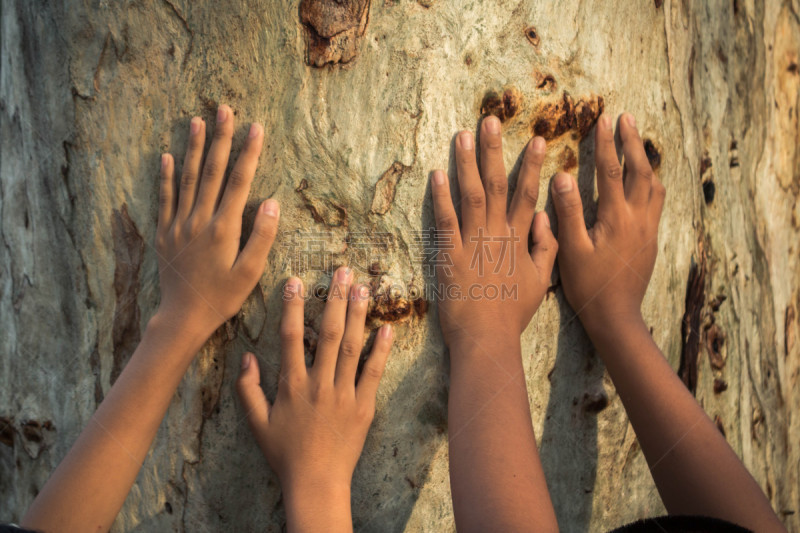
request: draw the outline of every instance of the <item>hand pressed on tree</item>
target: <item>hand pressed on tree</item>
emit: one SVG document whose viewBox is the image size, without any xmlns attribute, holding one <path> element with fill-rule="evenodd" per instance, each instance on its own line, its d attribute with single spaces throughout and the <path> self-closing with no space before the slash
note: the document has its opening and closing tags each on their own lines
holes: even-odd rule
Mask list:
<svg viewBox="0 0 800 533">
<path fill-rule="evenodd" d="M 619 130 L 625 162 L 624 173 L 618 161 L 610 116 L 604 115 L 599 119 L 596 129 L 596 161 L 599 198 L 597 219 L 593 227 L 587 231 L 584 219 L 582 203 L 574 178 L 567 173 L 559 173 L 552 182 L 552 192 L 559 225 L 559 269 L 566 298 L 588 330 L 603 326 L 612 318 L 630 320 L 640 315 L 640 307 L 656 260 L 658 226 L 667 190 L 653 173 L 632 115 L 625 114 L 620 121 Z"/>
<path fill-rule="evenodd" d="M 263 127 L 257 123 L 251 125 L 247 139 L 235 165 L 225 181 L 223 174 L 228 163 L 234 126 L 233 111 L 227 106 L 220 106 L 212 142 L 204 160 L 205 124 L 198 116 L 191 120 L 189 143 L 181 172 L 179 188 L 175 186 L 173 158 L 167 153 L 162 157 L 160 206 L 156 243 L 159 259 L 161 301 L 158 312 L 172 324 L 206 337 L 237 312 L 262 275 L 268 254 L 276 235 L 279 213 L 278 203 L 270 198 L 259 206 L 252 232 L 243 251 L 239 251 L 243 213 L 263 143 Z"/>
<path fill-rule="evenodd" d="M 322 319 L 314 364 L 311 368 L 306 368 L 303 345 L 304 317 L 303 286 L 298 278 L 289 279 L 284 290 L 284 306 L 280 329 L 282 342 L 280 380 L 274 405 L 268 402 L 260 386 L 260 375 L 256 356 L 245 352 L 237 386 L 240 398 L 251 428 L 262 451 L 279 478 L 284 492 L 289 530 L 318 530 L 337 531 L 350 529 L 350 482 L 374 415 L 376 394 L 392 342 L 392 327 L 386 324 L 378 330 L 371 353 L 356 381 L 358 364 L 364 341 L 364 331 L 369 295 L 368 286 L 351 284 L 352 273 L 344 267 L 335 272 Z"/>
</svg>

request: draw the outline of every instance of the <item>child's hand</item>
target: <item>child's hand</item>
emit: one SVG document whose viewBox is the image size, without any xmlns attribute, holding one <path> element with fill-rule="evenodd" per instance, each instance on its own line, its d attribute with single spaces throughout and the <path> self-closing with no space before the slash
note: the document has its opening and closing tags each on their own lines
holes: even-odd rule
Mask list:
<svg viewBox="0 0 800 533">
<path fill-rule="evenodd" d="M 304 327 L 304 308 L 302 282 L 297 278 L 289 279 L 284 290 L 284 306 L 280 331 L 282 340 L 280 381 L 274 406 L 269 404 L 260 386 L 259 367 L 255 355 L 244 353 L 237 389 L 251 428 L 262 451 L 279 478 L 286 498 L 287 515 L 292 515 L 310 503 L 317 511 L 304 518 L 286 516 L 290 523 L 315 517 L 334 529 L 320 510 L 329 503 L 341 502 L 349 508 L 349 494 L 351 479 L 374 414 L 376 393 L 392 342 L 392 329 L 386 324 L 377 333 L 372 351 L 356 384 L 357 367 L 364 342 L 364 331 L 369 292 L 365 285 L 350 286 L 352 274 L 344 267 L 334 274 L 322 320 L 314 364 L 310 369 L 305 366 L 303 339 Z"/>
<path fill-rule="evenodd" d="M 611 118 L 605 114 L 597 123 L 596 136 L 597 185 L 599 194 L 597 222 L 587 231 L 584 220 L 581 198 L 573 177 L 565 173 L 558 174 L 553 181 L 553 196 L 558 218 L 559 268 L 565 295 L 589 333 L 607 328 L 610 320 L 616 321 L 640 317 L 640 307 L 656 260 L 658 225 L 665 197 L 665 188 L 653 173 L 631 114 L 624 114 L 619 123 L 625 161 L 624 173 L 620 167 L 615 148 Z"/>
<path fill-rule="evenodd" d="M 223 105 L 219 109 L 212 143 L 203 164 L 203 151 L 205 139 L 205 124 L 198 116 L 191 120 L 189 143 L 178 188 L 174 181 L 174 159 L 168 154 L 162 156 L 159 216 L 156 243 L 159 260 L 161 299 L 158 314 L 166 317 L 169 322 L 200 337 L 207 337 L 226 320 L 235 314 L 260 278 L 277 231 L 279 205 L 271 198 L 260 205 L 251 234 L 244 249 L 239 253 L 242 216 L 263 143 L 263 129 L 260 124 L 252 123 L 247 140 L 234 167 L 225 182 L 223 175 L 228 162 L 234 128 L 233 110 Z"/>
<path fill-rule="evenodd" d="M 461 196 L 462 223 L 460 229 L 451 197 L 447 177 L 443 171 L 436 171 L 431 182 L 439 246 L 442 252 L 437 269 L 439 288 L 444 290 L 438 307 L 445 341 L 449 344 L 463 332 L 473 336 L 520 335 L 539 306 L 548 287 L 558 245 L 551 231 L 547 215 L 543 211 L 534 216 L 538 197 L 539 175 L 545 152 L 545 140 L 540 137 L 534 138 L 526 148 L 516 191 L 507 212 L 507 179 L 503 162 L 500 120 L 490 115 L 481 124 L 481 170 L 479 174 L 472 133 L 462 130 L 455 143 L 456 162 Z M 533 250 L 528 252 L 528 239 L 532 232 Z"/>
</svg>

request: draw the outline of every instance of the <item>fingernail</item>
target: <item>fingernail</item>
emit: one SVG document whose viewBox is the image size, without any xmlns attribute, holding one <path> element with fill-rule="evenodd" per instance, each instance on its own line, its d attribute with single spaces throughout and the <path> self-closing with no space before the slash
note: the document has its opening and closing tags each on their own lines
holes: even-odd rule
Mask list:
<svg viewBox="0 0 800 533">
<path fill-rule="evenodd" d="M 544 223 L 547 228 L 550 228 L 551 226 L 550 221 L 548 215 L 544 212 L 542 212 L 542 215 L 544 219 Z"/>
<path fill-rule="evenodd" d="M 384 324 L 381 328 L 379 333 L 382 338 L 387 339 L 391 337 L 392 331 L 392 326 L 388 324 Z"/>
<path fill-rule="evenodd" d="M 262 205 L 262 212 L 266 215 L 272 217 L 277 216 L 279 210 L 279 206 L 277 201 L 273 199 L 267 199 Z"/>
<path fill-rule="evenodd" d="M 296 278 L 291 278 L 286 282 L 285 289 L 289 294 L 299 294 L 299 290 L 300 286 L 299 280 Z"/>
<path fill-rule="evenodd" d="M 165 169 L 167 167 L 169 158 L 167 153 L 161 155 L 161 169 Z"/>
<path fill-rule="evenodd" d="M 219 123 L 224 123 L 227 118 L 228 114 L 227 115 L 227 110 L 225 107 L 219 106 L 216 119 L 218 124 Z"/>
<path fill-rule="evenodd" d="M 246 352 L 246 353 L 243 354 L 241 364 L 241 369 L 243 370 L 248 368 L 250 364 L 250 354 Z"/>
<path fill-rule="evenodd" d="M 534 152 L 539 153 L 544 153 L 546 146 L 546 141 L 541 137 L 535 137 L 533 140 L 532 148 Z"/>
<path fill-rule="evenodd" d="M 351 272 L 350 268 L 349 267 L 345 267 L 338 270 L 337 275 L 337 281 L 342 282 L 346 282 Z"/>
<path fill-rule="evenodd" d="M 570 174 L 558 174 L 555 179 L 555 188 L 557 192 L 562 194 L 569 192 L 573 189 L 573 180 Z"/>
<path fill-rule="evenodd" d="M 444 185 L 445 183 L 445 179 L 444 172 L 438 170 L 434 172 L 433 177 L 433 181 L 435 185 L 440 186 Z"/>
<path fill-rule="evenodd" d="M 486 131 L 492 134 L 496 134 L 500 133 L 500 122 L 498 118 L 492 115 L 490 115 L 483 120 L 486 122 Z"/>
<path fill-rule="evenodd" d="M 611 130 L 612 126 L 612 121 L 610 116 L 604 113 L 600 120 L 601 126 L 603 129 L 607 130 Z"/>
<path fill-rule="evenodd" d="M 261 126 L 257 123 L 253 123 L 249 131 L 249 138 L 255 138 L 259 136 L 261 131 Z"/>
<path fill-rule="evenodd" d="M 626 118 L 628 125 L 632 127 L 636 127 L 636 123 L 635 118 L 632 114 L 628 114 L 627 113 Z"/>
<path fill-rule="evenodd" d="M 473 137 L 471 132 L 463 131 L 459 136 L 459 141 L 462 148 L 466 150 L 472 150 L 474 146 Z"/>
<path fill-rule="evenodd" d="M 193 117 L 190 123 L 190 133 L 193 135 L 197 134 L 200 130 L 201 125 L 202 121 L 199 117 Z"/>
</svg>

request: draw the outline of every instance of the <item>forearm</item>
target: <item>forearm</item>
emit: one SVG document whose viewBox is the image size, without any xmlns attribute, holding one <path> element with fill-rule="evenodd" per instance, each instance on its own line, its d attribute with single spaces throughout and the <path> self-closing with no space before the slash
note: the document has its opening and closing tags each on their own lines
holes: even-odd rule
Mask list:
<svg viewBox="0 0 800 533">
<path fill-rule="evenodd" d="M 725 519 L 757 531 L 784 531 L 764 494 L 713 423 L 678 377 L 652 339 L 641 316 L 616 327 L 590 328 L 590 335 L 605 363 L 618 393 L 622 400 L 665 506 L 670 514 L 696 514 Z"/>
<path fill-rule="evenodd" d="M 284 503 L 286 515 L 287 529 L 288 533 L 307 533 L 322 532 L 345 533 L 352 532 L 351 501 L 350 485 L 335 486 L 314 480 L 304 483 L 289 483 L 283 487 Z"/>
<path fill-rule="evenodd" d="M 451 485 L 456 525 L 460 531 L 515 530 L 557 531 L 557 526 L 534 436 L 519 341 L 517 337 L 509 339 L 497 338 L 482 340 L 465 339 L 451 344 L 451 376 L 449 398 L 449 449 Z"/>
<path fill-rule="evenodd" d="M 151 319 L 137 349 L 102 403 L 69 452 L 39 494 L 23 519 L 24 526 L 45 531 L 104 531 L 109 529 L 125 499 L 135 479 L 177 387 L 194 355 L 202 345 L 201 338 L 175 332 L 157 316 Z"/>
</svg>

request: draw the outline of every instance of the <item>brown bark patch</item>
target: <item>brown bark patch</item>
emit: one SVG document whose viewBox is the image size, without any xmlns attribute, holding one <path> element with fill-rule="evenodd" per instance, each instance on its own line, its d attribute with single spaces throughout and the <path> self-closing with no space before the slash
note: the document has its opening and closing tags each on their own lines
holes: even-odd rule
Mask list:
<svg viewBox="0 0 800 533">
<path fill-rule="evenodd" d="M 722 348 L 725 341 L 725 335 L 721 328 L 716 324 L 711 324 L 706 331 L 706 340 L 705 344 L 708 352 L 711 366 L 715 369 L 720 370 L 725 366 L 725 359 L 722 353 Z"/>
<path fill-rule="evenodd" d="M 685 299 L 685 310 L 681 324 L 682 346 L 679 374 L 682 380 L 692 394 L 696 394 L 698 368 L 697 364 L 700 342 L 700 332 L 701 315 L 705 300 L 705 278 L 706 272 L 704 256 L 701 256 L 700 262 L 692 264 L 688 278 Z"/>
<path fill-rule="evenodd" d="M 560 100 L 545 104 L 536 115 L 532 124 L 533 133 L 543 137 L 548 140 L 554 139 L 570 131 L 574 132 L 576 138 L 582 138 L 586 136 L 594 125 L 604 109 L 604 100 L 602 96 L 592 95 L 584 96 L 575 101 L 569 93 L 564 91 Z"/>
<path fill-rule="evenodd" d="M 533 25 L 525 29 L 525 35 L 528 40 L 533 46 L 537 47 L 540 43 L 540 38 L 536 29 Z"/>
<path fill-rule="evenodd" d="M 396 160 L 383 174 L 375 186 L 373 198 L 371 206 L 371 212 L 376 214 L 383 215 L 387 213 L 392 207 L 395 197 L 397 184 L 402 175 L 410 168 Z"/>
<path fill-rule="evenodd" d="M 514 88 L 507 88 L 501 93 L 493 91 L 487 92 L 482 101 L 480 111 L 482 116 L 495 115 L 502 123 L 514 117 L 521 107 L 522 97 L 520 91 Z"/>
<path fill-rule="evenodd" d="M 306 179 L 303 179 L 300 184 L 295 190 L 300 195 L 304 205 L 308 210 L 315 222 L 321 223 L 330 227 L 338 227 L 346 225 L 347 221 L 347 212 L 345 208 L 337 202 L 318 194 L 314 192 Z"/>
<path fill-rule="evenodd" d="M 327 64 L 348 63 L 356 57 L 359 45 L 365 33 L 369 17 L 370 0 L 301 0 L 299 8 L 300 21 L 303 25 L 306 45 L 306 63 L 311 66 L 321 67 Z"/>
<path fill-rule="evenodd" d="M 127 205 L 123 204 L 121 209 L 113 211 L 111 221 L 115 263 L 114 280 L 114 287 L 116 298 L 112 330 L 113 358 L 110 380 L 113 384 L 121 372 L 124 365 L 134 351 L 140 340 L 140 312 L 137 300 L 140 287 L 139 275 L 144 251 L 144 242 L 128 212 Z"/>
</svg>

